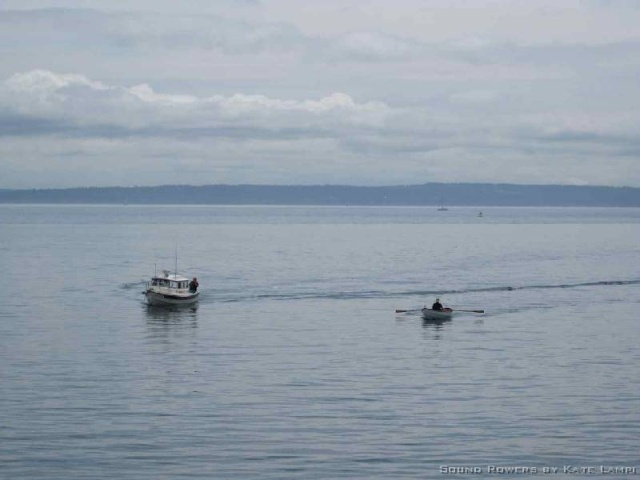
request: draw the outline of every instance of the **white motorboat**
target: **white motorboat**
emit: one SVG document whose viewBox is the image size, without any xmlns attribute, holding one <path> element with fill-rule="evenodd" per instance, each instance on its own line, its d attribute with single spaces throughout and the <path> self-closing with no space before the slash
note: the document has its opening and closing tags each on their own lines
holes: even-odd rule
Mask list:
<svg viewBox="0 0 640 480">
<path fill-rule="evenodd" d="M 183 306 L 192 305 L 197 302 L 199 294 L 197 287 L 193 288 L 191 281 L 187 278 L 176 273 L 172 274 L 168 271 L 164 270 L 162 275 L 154 275 L 149 283 L 144 293 L 146 300 L 149 305 L 160 306 Z"/>
</svg>

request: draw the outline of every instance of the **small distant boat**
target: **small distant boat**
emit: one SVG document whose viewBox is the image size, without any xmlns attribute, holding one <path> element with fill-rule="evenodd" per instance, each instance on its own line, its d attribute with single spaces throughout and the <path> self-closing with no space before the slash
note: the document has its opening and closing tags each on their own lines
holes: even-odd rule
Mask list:
<svg viewBox="0 0 640 480">
<path fill-rule="evenodd" d="M 424 319 L 433 320 L 442 320 L 451 319 L 453 315 L 453 310 L 450 308 L 445 308 L 441 310 L 434 310 L 426 307 L 421 310 L 422 316 Z"/>
<path fill-rule="evenodd" d="M 483 213 L 481 210 L 478 214 L 478 217 L 483 217 Z"/>
<path fill-rule="evenodd" d="M 198 300 L 199 292 L 190 287 L 190 279 L 176 273 L 172 274 L 167 270 L 164 270 L 162 275 L 154 275 L 148 285 L 144 293 L 146 300 L 149 305 L 160 306 L 185 306 L 195 304 Z"/>
<path fill-rule="evenodd" d="M 448 209 L 449 208 L 445 207 L 443 200 L 441 199 L 439 208 L 436 210 L 441 211 L 448 211 Z"/>
</svg>

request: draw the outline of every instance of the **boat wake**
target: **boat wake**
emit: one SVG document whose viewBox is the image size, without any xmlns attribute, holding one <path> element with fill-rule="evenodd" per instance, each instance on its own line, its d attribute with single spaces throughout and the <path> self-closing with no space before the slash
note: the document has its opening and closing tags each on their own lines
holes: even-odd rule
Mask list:
<svg viewBox="0 0 640 480">
<path fill-rule="evenodd" d="M 434 291 L 418 292 L 410 292 L 413 294 L 420 294 L 424 293 L 429 294 L 435 294 L 439 293 L 444 294 L 474 293 L 481 292 L 497 292 L 523 290 L 554 289 L 564 289 L 585 287 L 606 286 L 640 285 L 640 279 L 634 280 L 613 280 L 565 284 L 539 284 L 520 286 L 504 286 L 481 288 L 476 288 L 457 290 Z"/>
<path fill-rule="evenodd" d="M 140 281 L 121 284 L 120 287 L 121 289 L 126 290 L 139 289 L 143 288 L 147 285 L 148 281 L 149 280 L 140 280 Z"/>
<path fill-rule="evenodd" d="M 401 290 L 397 291 L 387 290 L 337 291 L 317 291 L 265 293 L 254 293 L 246 292 L 240 296 L 234 291 L 220 292 L 203 292 L 204 298 L 214 301 L 227 303 L 252 301 L 271 300 L 277 301 L 282 300 L 288 301 L 318 299 L 341 300 L 410 297 L 427 297 L 431 296 L 476 293 L 484 293 L 547 289 L 565 289 L 589 287 L 602 287 L 619 286 L 640 285 L 640 279 L 634 280 L 608 280 L 567 284 L 538 284 L 519 286 L 503 286 L 476 288 L 435 290 Z"/>
</svg>

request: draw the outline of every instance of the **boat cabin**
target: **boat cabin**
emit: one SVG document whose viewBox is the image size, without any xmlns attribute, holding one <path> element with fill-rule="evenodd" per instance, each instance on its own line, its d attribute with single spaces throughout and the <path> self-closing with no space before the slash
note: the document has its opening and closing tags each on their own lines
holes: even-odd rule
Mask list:
<svg viewBox="0 0 640 480">
<path fill-rule="evenodd" d="M 188 289 L 190 280 L 187 278 L 179 275 L 169 274 L 166 270 L 163 276 L 155 276 L 152 278 L 150 286 L 155 287 L 162 287 L 172 289 Z"/>
<path fill-rule="evenodd" d="M 181 281 L 176 281 L 163 278 L 154 278 L 151 283 L 152 286 L 155 286 L 176 289 L 184 289 L 188 288 L 189 283 L 187 280 Z"/>
</svg>

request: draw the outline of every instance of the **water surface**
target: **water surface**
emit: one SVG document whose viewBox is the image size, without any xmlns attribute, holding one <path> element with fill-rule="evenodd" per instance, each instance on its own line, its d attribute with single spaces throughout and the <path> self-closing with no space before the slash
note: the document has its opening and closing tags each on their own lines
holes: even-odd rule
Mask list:
<svg viewBox="0 0 640 480">
<path fill-rule="evenodd" d="M 554 467 L 603 465 L 640 467 L 637 446 L 640 430 L 639 326 L 640 209 L 555 209 L 499 208 L 467 209 L 340 207 L 1 206 L 0 211 L 0 444 L 0 470 L 6 478 L 36 479 L 325 478 L 440 478 L 442 465 L 478 467 L 486 478 L 488 466 Z M 171 310 L 146 307 L 141 292 L 155 269 L 174 268 L 177 246 L 179 272 L 199 277 L 202 294 L 197 309 Z M 424 322 L 417 314 L 394 314 L 396 308 L 416 309 L 437 297 L 454 308 L 485 309 L 485 315 L 463 313 L 444 323 Z"/>
</svg>

